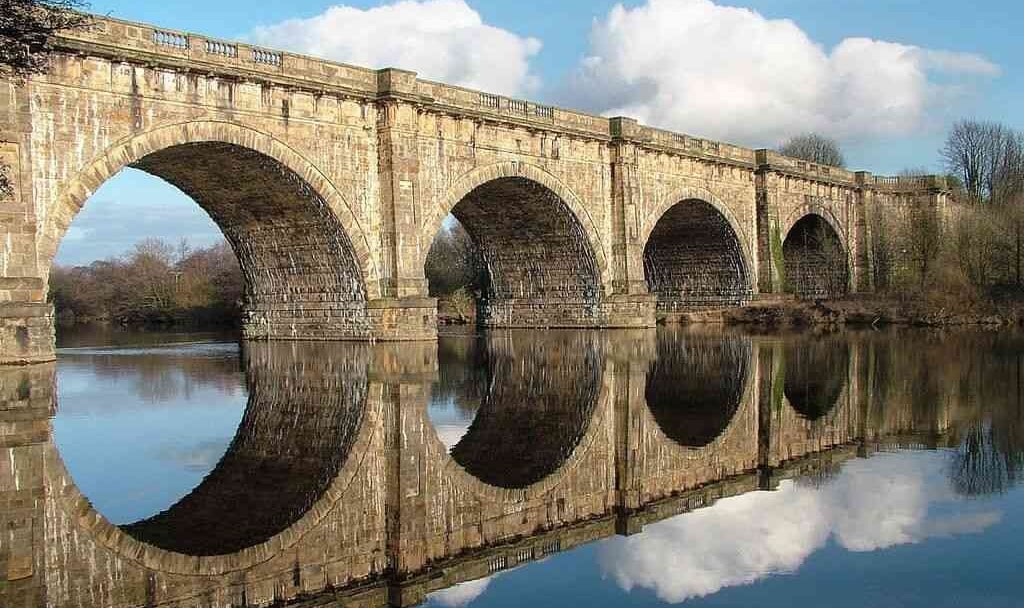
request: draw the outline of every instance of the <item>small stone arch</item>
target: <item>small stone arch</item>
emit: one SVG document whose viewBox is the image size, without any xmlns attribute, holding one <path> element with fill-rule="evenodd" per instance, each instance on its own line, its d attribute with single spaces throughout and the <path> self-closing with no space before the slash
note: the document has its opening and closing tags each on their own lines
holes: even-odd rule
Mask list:
<svg viewBox="0 0 1024 608">
<path fill-rule="evenodd" d="M 506 178 L 522 178 L 543 186 L 556 195 L 579 223 L 587 237 L 588 244 L 594 256 L 602 285 L 608 285 L 607 268 L 607 257 L 597 225 L 583 201 L 566 185 L 552 174 L 537 166 L 520 161 L 504 161 L 475 168 L 464 174 L 455 181 L 438 201 L 422 226 L 421 233 L 422 243 L 419 267 L 423 266 L 431 241 L 440 230 L 445 219 L 462 200 L 477 188 L 491 181 Z"/>
<path fill-rule="evenodd" d="M 563 184 L 549 173 L 526 163 L 509 161 L 474 169 L 457 181 L 434 208 L 421 231 L 422 238 L 434 239 L 449 213 L 456 218 L 475 244 L 485 270 L 479 295 L 477 322 L 494 327 L 591 327 L 604 325 L 605 319 L 603 301 L 608 288 L 606 260 L 599 231 L 585 205 Z M 425 243 L 420 249 L 422 269 L 430 248 Z"/>
<path fill-rule="evenodd" d="M 807 298 L 836 297 L 848 292 L 853 274 L 852 259 L 847 235 L 841 223 L 825 205 L 807 204 L 791 213 L 784 224 L 782 252 L 785 291 Z"/>
<path fill-rule="evenodd" d="M 246 126 L 224 121 L 201 120 L 164 125 L 126 138 L 110 146 L 65 183 L 43 222 L 40 251 L 41 271 L 47 276 L 60 243 L 74 218 L 88 199 L 100 186 L 123 168 L 137 164 L 148 156 L 171 148 L 193 144 L 226 144 L 257 153 L 275 161 L 298 177 L 323 199 L 333 217 L 339 224 L 351 247 L 368 299 L 379 297 L 379 271 L 366 235 L 352 209 L 331 181 L 314 164 L 288 145 L 270 135 Z"/>
<path fill-rule="evenodd" d="M 747 231 L 728 205 L 708 188 L 690 185 L 674 190 L 659 200 L 656 206 L 647 213 L 639 231 L 639 243 L 645 247 L 657 223 L 672 207 L 681 202 L 689 200 L 699 200 L 711 206 L 723 216 L 735 233 L 741 245 L 745 265 L 749 268 L 753 268 L 753 244 Z"/>
<path fill-rule="evenodd" d="M 789 213 L 783 223 L 781 232 L 784 239 L 798 222 L 808 215 L 814 215 L 818 216 L 830 226 L 835 232 L 846 249 L 848 249 L 848 239 L 847 232 L 844 228 L 843 224 L 837 217 L 829 205 L 818 203 L 804 203 Z"/>
<path fill-rule="evenodd" d="M 663 198 L 647 215 L 639 231 L 639 242 L 642 247 L 643 263 L 648 289 L 658 295 L 658 312 L 677 312 L 685 310 L 739 305 L 750 299 L 756 282 L 753 249 L 748 233 L 729 207 L 706 188 L 686 186 Z"/>
</svg>

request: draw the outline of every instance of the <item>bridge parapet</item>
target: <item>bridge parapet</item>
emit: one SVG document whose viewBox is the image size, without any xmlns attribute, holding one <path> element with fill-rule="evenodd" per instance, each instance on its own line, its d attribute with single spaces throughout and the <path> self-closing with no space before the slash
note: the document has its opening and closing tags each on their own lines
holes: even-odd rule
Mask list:
<svg viewBox="0 0 1024 608">
<path fill-rule="evenodd" d="M 897 193 L 933 193 L 948 192 L 952 190 L 952 185 L 948 177 L 941 175 L 884 176 L 875 176 L 868 172 L 859 172 L 856 174 L 858 184 L 867 188 L 872 188 L 879 191 Z"/>
<path fill-rule="evenodd" d="M 786 156 L 772 150 L 760 149 L 756 151 L 756 162 L 761 169 L 801 178 L 844 186 L 857 186 L 857 174 L 846 169 L 818 164 Z"/>
<path fill-rule="evenodd" d="M 127 59 L 135 58 L 133 54 L 146 55 L 148 59 L 173 63 L 187 62 L 193 70 L 201 72 L 203 68 L 216 68 L 224 70 L 246 70 L 251 77 L 265 77 L 284 76 L 306 79 L 313 89 L 312 82 L 329 79 L 331 85 L 348 87 L 372 96 L 377 90 L 377 70 L 348 65 L 299 54 L 269 49 L 240 42 L 219 40 L 192 33 L 153 26 L 106 17 L 93 16 L 90 27 L 60 33 L 58 47 L 66 47 L 86 53 L 121 56 Z M 240 76 L 226 71 L 225 75 Z"/>
<path fill-rule="evenodd" d="M 614 137 L 657 149 L 661 151 L 680 154 L 715 161 L 726 162 L 752 168 L 755 162 L 755 154 L 754 150 L 740 146 L 648 126 L 638 123 L 635 119 L 624 117 L 610 118 L 611 135 Z"/>
</svg>

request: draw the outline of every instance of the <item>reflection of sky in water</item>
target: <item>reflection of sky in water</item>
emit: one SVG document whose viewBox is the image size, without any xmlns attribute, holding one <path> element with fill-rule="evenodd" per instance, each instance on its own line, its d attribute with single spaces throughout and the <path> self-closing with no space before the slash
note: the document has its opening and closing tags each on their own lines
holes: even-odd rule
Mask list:
<svg viewBox="0 0 1024 608">
<path fill-rule="evenodd" d="M 454 398 L 451 394 L 439 397 L 435 394 L 430 403 L 428 410 L 429 419 L 442 443 L 450 450 L 458 443 L 467 432 L 476 414 L 467 412 L 458 408 L 455 403 Z"/>
<path fill-rule="evenodd" d="M 223 455 L 242 418 L 247 399 L 244 375 L 239 369 L 237 344 L 200 344 L 188 346 L 102 349 L 61 349 L 58 358 L 58 411 L 54 421 L 54 439 L 64 462 L 80 490 L 105 517 L 118 524 L 140 520 L 169 507 L 200 483 Z"/>
<path fill-rule="evenodd" d="M 706 606 L 785 606 L 818 604 L 832 606 L 1020 606 L 1017 580 L 1024 523 L 1008 515 L 1024 507 L 1024 489 L 982 499 L 965 499 L 952 493 L 947 476 L 949 452 L 904 452 L 848 462 L 838 475 L 816 488 L 804 482 L 784 481 L 775 492 L 754 492 L 722 500 L 712 506 L 650 525 L 639 536 L 615 537 L 549 557 L 546 564 L 528 564 L 516 570 L 431 595 L 427 604 L 449 608 L 515 606 L 653 606 L 667 603 Z"/>
</svg>

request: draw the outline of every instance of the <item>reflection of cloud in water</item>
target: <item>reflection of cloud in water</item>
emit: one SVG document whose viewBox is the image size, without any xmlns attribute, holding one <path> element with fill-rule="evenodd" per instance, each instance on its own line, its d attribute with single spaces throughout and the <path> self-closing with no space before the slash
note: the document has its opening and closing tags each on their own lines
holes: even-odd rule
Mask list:
<svg viewBox="0 0 1024 608">
<path fill-rule="evenodd" d="M 490 577 L 458 584 L 446 589 L 432 593 L 428 597 L 430 603 L 450 608 L 461 608 L 469 604 L 483 594 L 495 577 Z"/>
<path fill-rule="evenodd" d="M 174 463 L 186 470 L 196 472 L 207 472 L 213 469 L 223 456 L 231 442 L 231 438 L 213 440 L 206 440 L 190 446 L 164 446 L 157 451 L 157 458 Z"/>
<path fill-rule="evenodd" d="M 465 436 L 469 429 L 469 424 L 439 424 L 434 427 L 439 438 L 449 451 Z"/>
<path fill-rule="evenodd" d="M 933 453 L 888 455 L 848 463 L 831 482 L 817 489 L 786 480 L 776 492 L 754 492 L 720 501 L 713 506 L 648 526 L 643 534 L 634 537 L 611 539 L 601 547 L 600 560 L 603 571 L 612 575 L 621 587 L 628 591 L 635 587 L 652 589 L 663 601 L 678 603 L 693 597 L 709 595 L 727 587 L 752 583 L 771 574 L 795 572 L 811 554 L 823 547 L 830 538 L 848 551 L 870 551 L 942 536 L 980 532 L 999 521 L 1000 513 L 976 510 L 943 517 L 928 514 L 930 506 L 956 500 L 943 481 L 943 461 Z"/>
</svg>

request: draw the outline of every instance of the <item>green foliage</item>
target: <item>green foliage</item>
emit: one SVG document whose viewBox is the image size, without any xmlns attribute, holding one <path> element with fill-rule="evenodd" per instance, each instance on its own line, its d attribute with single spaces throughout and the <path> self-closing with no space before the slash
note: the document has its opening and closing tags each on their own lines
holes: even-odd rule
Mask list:
<svg viewBox="0 0 1024 608">
<path fill-rule="evenodd" d="M 777 222 L 773 222 L 770 232 L 770 254 L 772 258 L 772 267 L 779 285 L 786 287 L 786 278 L 783 248 L 783 240 L 781 234 L 781 229 Z"/>
</svg>

